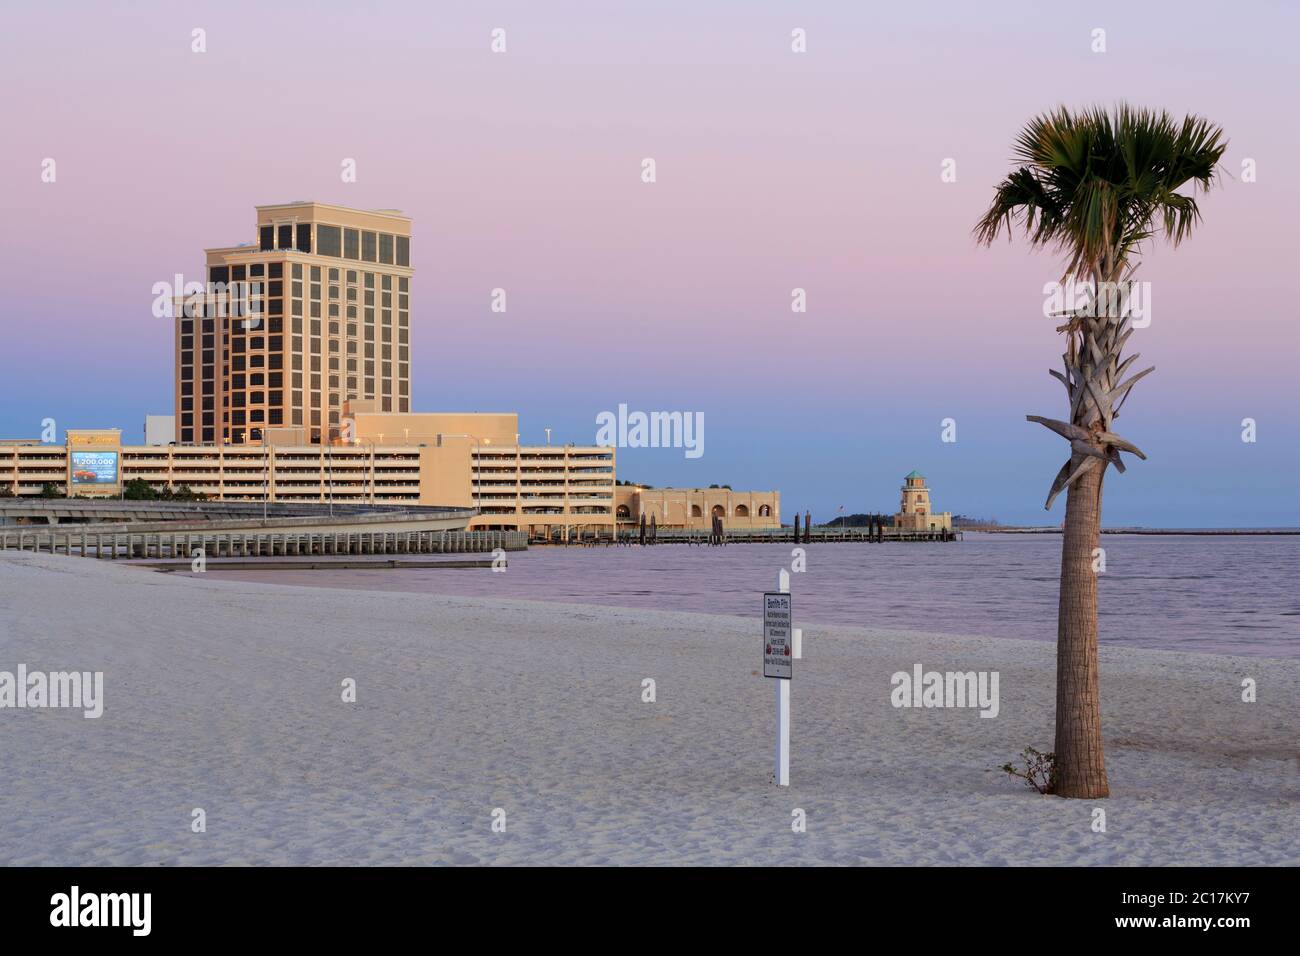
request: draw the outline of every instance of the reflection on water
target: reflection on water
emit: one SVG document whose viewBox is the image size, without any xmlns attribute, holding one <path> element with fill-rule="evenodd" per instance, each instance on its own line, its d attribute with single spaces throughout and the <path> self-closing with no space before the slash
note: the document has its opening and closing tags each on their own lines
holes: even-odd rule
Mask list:
<svg viewBox="0 0 1300 956">
<path fill-rule="evenodd" d="M 969 535 L 957 543 L 808 544 L 808 572 L 791 576 L 798 621 L 1054 641 L 1060 542 L 1057 535 Z M 1104 535 L 1108 571 L 1100 577 L 1101 642 L 1166 649 L 1293 658 L 1300 657 L 1300 601 L 1296 587 L 1300 562 L 1300 537 L 1244 537 Z M 527 599 L 726 614 L 758 615 L 759 592 L 773 587 L 777 569 L 790 563 L 792 545 L 738 545 L 719 548 L 665 545 L 655 547 L 543 548 L 511 554 L 505 574 L 481 570 L 413 570 L 208 573 L 222 578 L 319 586 Z"/>
</svg>

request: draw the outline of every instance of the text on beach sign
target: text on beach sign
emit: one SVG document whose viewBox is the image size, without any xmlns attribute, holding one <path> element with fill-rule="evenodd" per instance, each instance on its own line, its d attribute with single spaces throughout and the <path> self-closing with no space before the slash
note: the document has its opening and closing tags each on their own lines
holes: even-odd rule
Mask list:
<svg viewBox="0 0 1300 956">
<path fill-rule="evenodd" d="M 792 644 L 791 629 L 792 615 L 791 594 L 779 592 L 766 592 L 763 597 L 764 678 L 792 679 Z"/>
</svg>

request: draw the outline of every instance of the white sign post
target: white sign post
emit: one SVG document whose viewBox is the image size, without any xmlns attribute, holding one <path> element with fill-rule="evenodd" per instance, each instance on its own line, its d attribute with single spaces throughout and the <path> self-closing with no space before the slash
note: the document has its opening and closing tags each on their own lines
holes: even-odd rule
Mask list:
<svg viewBox="0 0 1300 956">
<path fill-rule="evenodd" d="M 789 786 L 790 684 L 792 673 L 792 608 L 788 576 L 783 570 L 778 579 L 779 592 L 765 592 L 763 599 L 764 677 L 776 679 L 776 730 L 774 779 L 778 786 Z"/>
</svg>

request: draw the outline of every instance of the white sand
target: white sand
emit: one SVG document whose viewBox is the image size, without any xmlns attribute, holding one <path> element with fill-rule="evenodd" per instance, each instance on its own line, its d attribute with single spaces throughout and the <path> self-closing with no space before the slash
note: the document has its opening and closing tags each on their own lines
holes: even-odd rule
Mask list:
<svg viewBox="0 0 1300 956">
<path fill-rule="evenodd" d="M 761 676 L 757 620 L 676 613 L 240 583 L 163 575 L 87 559 L 0 553 L 0 669 L 104 670 L 106 712 L 96 721 L 68 711 L 0 710 L 0 864 L 491 863 L 754 864 L 1299 864 L 1300 663 L 1103 647 L 1103 695 L 1112 799 L 1090 802 L 1039 796 L 993 769 L 1030 744 L 1050 749 L 1054 686 L 1052 645 L 809 626 L 793 686 L 792 787 L 771 786 L 773 690 Z M 889 676 L 920 661 L 927 669 L 1000 671 L 1001 714 L 985 720 L 974 710 L 895 710 L 889 703 Z M 1259 702 L 1240 702 L 1241 677 L 1258 679 Z M 340 681 L 356 678 L 359 702 L 342 703 Z M 207 833 L 189 830 L 193 807 L 207 810 Z M 641 703 L 643 677 L 657 681 L 657 704 Z M 1107 833 L 1089 829 L 1094 806 L 1107 810 Z M 791 810 L 807 811 L 807 833 L 791 832 Z M 507 810 L 505 834 L 490 829 L 494 807 Z"/>
</svg>

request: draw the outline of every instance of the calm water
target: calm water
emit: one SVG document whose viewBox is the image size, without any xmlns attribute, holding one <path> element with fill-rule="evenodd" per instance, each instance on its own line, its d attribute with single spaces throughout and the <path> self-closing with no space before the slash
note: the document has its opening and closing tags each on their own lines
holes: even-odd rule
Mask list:
<svg viewBox="0 0 1300 956">
<path fill-rule="evenodd" d="M 1058 535 L 989 535 L 968 533 L 962 542 L 944 544 L 808 545 L 808 571 L 792 576 L 797 622 L 877 626 L 900 629 L 1054 641 L 1060 544 Z M 1104 535 L 1108 571 L 1100 579 L 1101 642 L 1166 649 L 1300 659 L 1300 537 L 1244 537 Z M 742 545 L 715 548 L 667 545 L 650 548 L 539 548 L 509 556 L 509 571 L 455 570 L 260 572 L 207 573 L 242 580 L 367 589 L 513 598 L 756 616 L 760 591 L 773 588 L 777 568 L 789 565 L 791 545 Z"/>
</svg>

